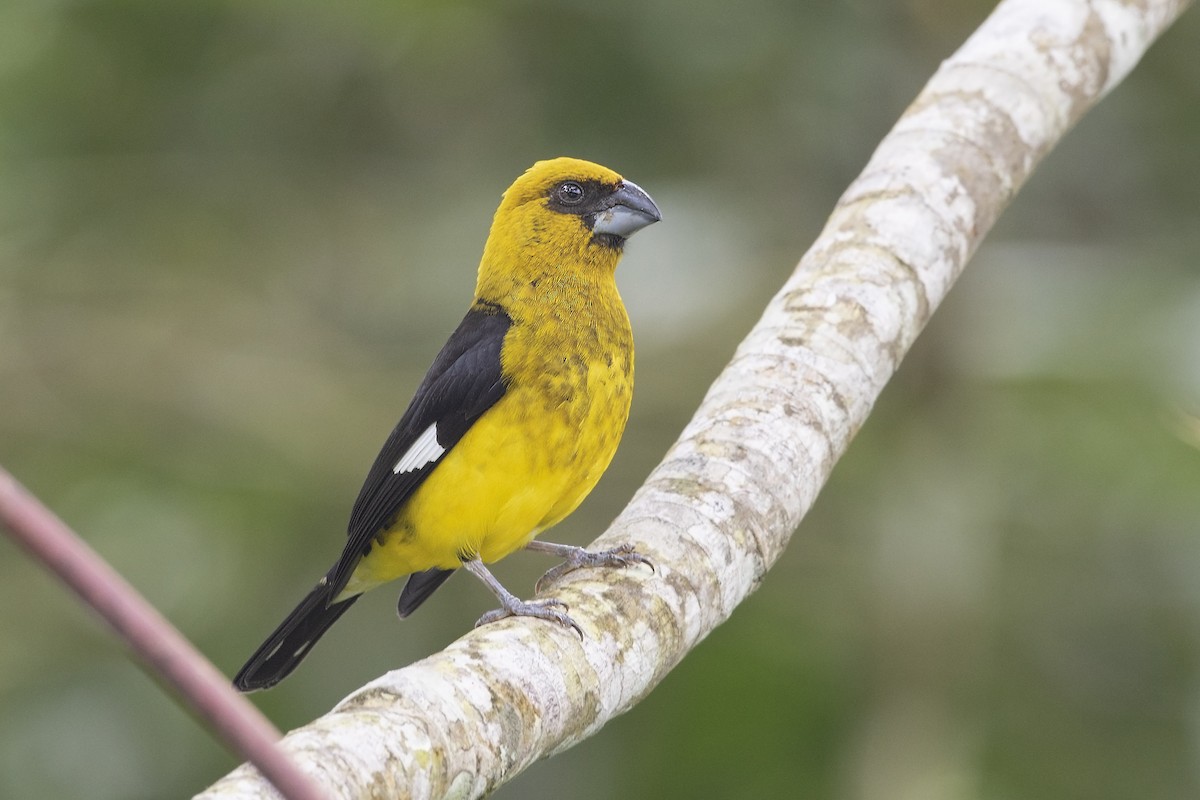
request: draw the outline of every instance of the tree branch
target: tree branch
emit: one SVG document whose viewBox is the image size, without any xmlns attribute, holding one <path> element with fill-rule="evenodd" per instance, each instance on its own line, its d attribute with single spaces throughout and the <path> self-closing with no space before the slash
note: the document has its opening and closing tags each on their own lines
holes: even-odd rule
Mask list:
<svg viewBox="0 0 1200 800">
<path fill-rule="evenodd" d="M 117 572 L 4 469 L 0 467 L 0 525 L 8 529 L 13 539 L 55 574 L 109 625 L 115 634 L 143 661 L 151 675 L 177 693 L 179 702 L 197 715 L 234 753 L 254 761 L 288 800 L 321 800 L 324 796 L 307 775 L 299 770 L 275 744 L 280 734 L 261 712 L 233 689 L 221 673 L 206 659 Z"/>
<path fill-rule="evenodd" d="M 712 387 L 689 426 L 596 546 L 611 547 L 628 541 L 652 558 L 658 570 L 580 571 L 561 580 L 551 593 L 567 602 L 586 636 L 535 621 L 509 620 L 470 632 L 438 654 L 367 684 L 330 713 L 284 738 L 284 747 L 336 797 L 481 797 L 545 755 L 567 749 L 640 700 L 753 590 L 779 555 L 902 358 L 1009 200 L 1068 128 L 1129 72 L 1150 44 L 1188 5 L 1187 0 L 1006 0 L 954 56 L 943 64 L 838 203 L 825 229 Z M 209 799 L 267 797 L 270 789 L 252 769 L 242 766 L 200 796 Z"/>
</svg>

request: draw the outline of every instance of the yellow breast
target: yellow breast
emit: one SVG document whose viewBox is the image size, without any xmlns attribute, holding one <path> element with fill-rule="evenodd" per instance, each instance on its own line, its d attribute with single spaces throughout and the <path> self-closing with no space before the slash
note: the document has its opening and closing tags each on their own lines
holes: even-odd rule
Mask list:
<svg viewBox="0 0 1200 800">
<path fill-rule="evenodd" d="M 610 279 L 612 297 L 597 297 L 606 287 L 569 286 L 570 301 L 527 305 L 544 310 L 528 317 L 515 313 L 502 350 L 502 367 L 508 382 L 506 394 L 472 426 L 411 498 L 394 523 L 355 572 L 353 587 L 376 585 L 410 573 L 435 567 L 456 568 L 464 558 L 478 557 L 489 563 L 504 557 L 573 511 L 594 487 L 614 455 L 629 414 L 633 380 L 633 345 L 628 318 Z"/>
</svg>

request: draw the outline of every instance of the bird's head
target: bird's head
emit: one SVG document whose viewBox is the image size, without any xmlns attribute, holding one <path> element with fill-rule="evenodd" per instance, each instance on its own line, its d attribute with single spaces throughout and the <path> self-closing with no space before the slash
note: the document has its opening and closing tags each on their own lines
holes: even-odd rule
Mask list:
<svg viewBox="0 0 1200 800">
<path fill-rule="evenodd" d="M 493 222 L 480 271 L 481 287 L 489 273 L 518 273 L 532 277 L 559 269 L 612 275 L 627 238 L 637 231 L 662 219 L 658 207 L 644 190 L 610 169 L 584 160 L 562 157 L 536 163 L 513 183 L 504 194 Z"/>
</svg>

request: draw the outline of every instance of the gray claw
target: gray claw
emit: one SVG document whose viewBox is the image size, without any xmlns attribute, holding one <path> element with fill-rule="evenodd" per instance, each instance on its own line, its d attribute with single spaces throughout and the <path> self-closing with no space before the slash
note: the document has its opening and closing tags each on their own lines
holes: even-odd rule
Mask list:
<svg viewBox="0 0 1200 800">
<path fill-rule="evenodd" d="M 573 629 L 582 641 L 584 637 L 582 629 L 565 611 L 568 607 L 565 603 L 556 599 L 549 598 L 529 601 L 521 601 L 487 612 L 475 624 L 476 628 L 512 616 L 526 616 L 553 622 Z M 556 607 L 564 609 L 563 611 L 556 610 Z"/>
<path fill-rule="evenodd" d="M 645 556 L 635 552 L 633 543 L 625 543 L 609 550 L 592 552 L 580 548 L 568 555 L 565 561 L 547 571 L 535 584 L 535 591 L 539 592 L 559 578 L 570 572 L 583 567 L 627 567 L 637 564 L 643 564 L 655 571 L 654 563 Z"/>
</svg>

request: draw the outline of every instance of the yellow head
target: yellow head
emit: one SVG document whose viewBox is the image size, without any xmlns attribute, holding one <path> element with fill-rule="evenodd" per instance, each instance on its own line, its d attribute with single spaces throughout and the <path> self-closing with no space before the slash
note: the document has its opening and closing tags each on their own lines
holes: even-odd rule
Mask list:
<svg viewBox="0 0 1200 800">
<path fill-rule="evenodd" d="M 536 163 L 508 188 L 495 215 L 478 274 L 477 297 L 498 301 L 509 294 L 515 286 L 557 275 L 583 279 L 594 278 L 611 280 L 626 239 L 638 230 L 662 219 L 655 202 L 638 186 L 603 166 L 579 159 L 561 157 Z"/>
</svg>

